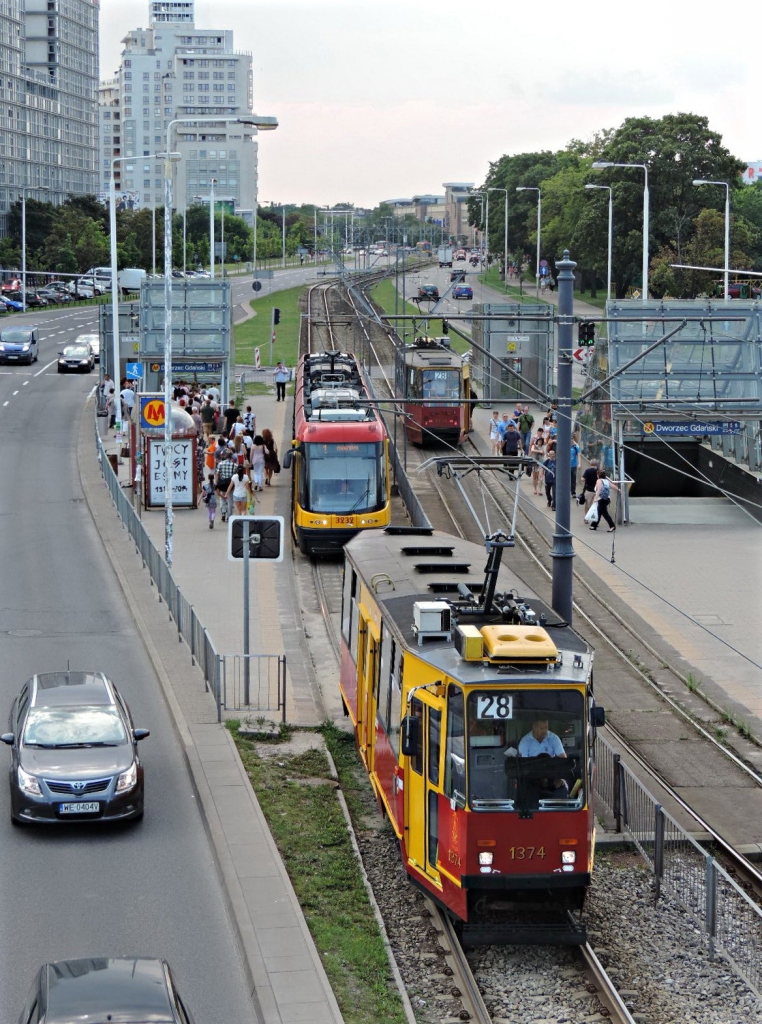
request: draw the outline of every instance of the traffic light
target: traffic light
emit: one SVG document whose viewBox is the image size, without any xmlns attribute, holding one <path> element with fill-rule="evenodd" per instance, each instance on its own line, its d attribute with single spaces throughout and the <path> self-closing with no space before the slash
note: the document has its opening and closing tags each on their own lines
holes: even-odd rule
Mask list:
<svg viewBox="0 0 762 1024">
<path fill-rule="evenodd" d="M 273 324 L 277 326 L 280 322 L 280 314 L 281 312 L 279 308 L 273 308 Z"/>
<path fill-rule="evenodd" d="M 448 335 L 449 333 L 449 323 L 445 320 L 443 318 L 442 325 L 442 330 L 444 335 Z"/>
<path fill-rule="evenodd" d="M 595 323 L 592 321 L 580 321 L 578 325 L 578 342 L 580 347 L 590 347 L 595 345 Z"/>
</svg>

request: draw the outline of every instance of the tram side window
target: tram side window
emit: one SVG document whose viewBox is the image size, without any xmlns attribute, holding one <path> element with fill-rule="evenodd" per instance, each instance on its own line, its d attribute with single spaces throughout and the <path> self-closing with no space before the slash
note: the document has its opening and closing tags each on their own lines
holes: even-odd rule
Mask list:
<svg viewBox="0 0 762 1024">
<path fill-rule="evenodd" d="M 395 645 L 392 650 L 389 722 L 388 735 L 389 741 L 395 755 L 399 760 L 399 737 L 401 718 L 401 694 L 403 659 L 401 654 Z"/>
<path fill-rule="evenodd" d="M 415 718 L 419 720 L 420 725 L 418 729 L 418 740 L 415 752 L 410 758 L 410 767 L 420 776 L 423 772 L 423 742 L 424 738 L 423 727 L 423 703 L 417 698 L 413 698 L 410 703 L 410 712 Z"/>
<path fill-rule="evenodd" d="M 382 625 L 379 676 L 379 689 L 377 705 L 377 714 L 378 722 L 387 734 L 389 733 L 389 705 L 391 689 L 391 677 L 395 645 L 387 628 Z"/>
<path fill-rule="evenodd" d="M 464 699 L 462 691 L 456 686 L 450 685 L 448 691 L 444 791 L 445 795 L 465 804 L 466 786 L 464 732 Z"/>
<path fill-rule="evenodd" d="M 356 592 L 351 597 L 350 620 L 350 630 L 348 643 L 348 647 L 351 655 L 357 665 L 358 659 L 358 645 L 359 623 L 359 605 Z"/>
<path fill-rule="evenodd" d="M 422 397 L 420 385 L 420 377 L 415 368 L 410 368 L 409 372 L 407 397 L 415 399 L 419 399 Z"/>
<path fill-rule="evenodd" d="M 440 778 L 440 756 L 441 734 L 441 711 L 434 708 L 429 708 L 429 734 L 428 757 L 428 778 L 432 785 L 438 786 Z"/>
<path fill-rule="evenodd" d="M 342 595 L 342 636 L 349 647 L 351 639 L 350 631 L 351 623 L 351 615 L 352 601 L 356 594 L 357 582 L 357 576 L 349 563 L 345 564 Z"/>
</svg>

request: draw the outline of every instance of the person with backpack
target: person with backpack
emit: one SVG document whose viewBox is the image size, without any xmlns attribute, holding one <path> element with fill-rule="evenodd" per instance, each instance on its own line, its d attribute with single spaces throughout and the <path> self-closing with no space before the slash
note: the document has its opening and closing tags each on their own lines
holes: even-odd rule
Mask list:
<svg viewBox="0 0 762 1024">
<path fill-rule="evenodd" d="M 220 499 L 221 513 L 222 522 L 226 522 L 229 514 L 228 499 L 227 494 L 236 466 L 231 449 L 225 447 L 217 464 L 216 479 L 216 489 Z"/>
<path fill-rule="evenodd" d="M 217 503 L 214 482 L 214 474 L 210 473 L 208 476 L 208 481 L 204 483 L 202 490 L 202 499 L 208 510 L 208 515 L 209 529 L 213 529 L 214 525 Z"/>
<path fill-rule="evenodd" d="M 590 529 L 596 531 L 601 519 L 605 519 L 609 526 L 608 532 L 614 532 L 616 528 L 615 524 L 611 518 L 608 510 L 610 503 L 610 496 L 611 484 L 604 469 L 598 469 L 598 478 L 593 498 L 593 502 L 597 502 L 598 514 L 598 520 L 590 524 Z"/>
</svg>

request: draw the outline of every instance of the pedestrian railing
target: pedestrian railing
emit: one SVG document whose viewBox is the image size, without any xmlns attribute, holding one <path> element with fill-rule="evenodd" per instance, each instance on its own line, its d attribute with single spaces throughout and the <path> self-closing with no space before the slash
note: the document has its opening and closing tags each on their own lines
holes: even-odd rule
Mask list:
<svg viewBox="0 0 762 1024">
<path fill-rule="evenodd" d="M 161 601 L 165 603 L 178 632 L 178 641 L 186 643 L 190 650 L 192 664 L 197 664 L 205 681 L 205 689 L 213 694 L 217 709 L 217 720 L 222 721 L 222 711 L 280 712 L 282 721 L 286 721 L 286 655 L 219 655 L 209 634 L 203 626 L 194 608 L 183 594 L 173 578 L 171 571 L 155 546 L 123 490 L 103 447 L 96 421 L 96 440 L 98 460 L 104 479 L 123 525 L 132 539 Z"/>
<path fill-rule="evenodd" d="M 719 953 L 758 996 L 762 996 L 762 910 L 731 877 L 708 850 L 695 841 L 649 792 L 599 733 L 596 751 L 596 795 L 611 814 L 617 832 L 626 832 L 635 844 L 654 876 L 654 887 L 657 900 L 664 892 L 674 897 L 697 923 L 712 955 Z"/>
</svg>

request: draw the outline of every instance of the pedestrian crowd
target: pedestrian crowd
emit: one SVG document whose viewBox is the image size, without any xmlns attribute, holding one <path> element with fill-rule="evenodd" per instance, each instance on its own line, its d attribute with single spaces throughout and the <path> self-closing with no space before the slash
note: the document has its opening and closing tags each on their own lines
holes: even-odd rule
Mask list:
<svg viewBox="0 0 762 1024">
<path fill-rule="evenodd" d="M 528 406 L 516 406 L 513 413 L 494 411 L 489 426 L 489 437 L 492 455 L 506 459 L 511 477 L 524 465 L 527 476 L 531 476 L 534 496 L 545 496 L 548 509 L 555 510 L 556 505 L 557 475 L 556 469 L 557 405 L 553 402 L 540 425 L 533 434 L 535 420 Z M 614 532 L 616 526 L 609 513 L 612 489 L 618 489 L 594 458 L 581 475 L 581 492 L 577 493 L 581 451 L 577 427 L 571 440 L 569 488 L 572 500 L 584 507 L 585 519 L 591 530 L 597 530 L 602 519 L 609 525 L 609 532 Z M 533 460 L 531 464 L 521 463 L 521 456 L 528 456 Z"/>
</svg>

